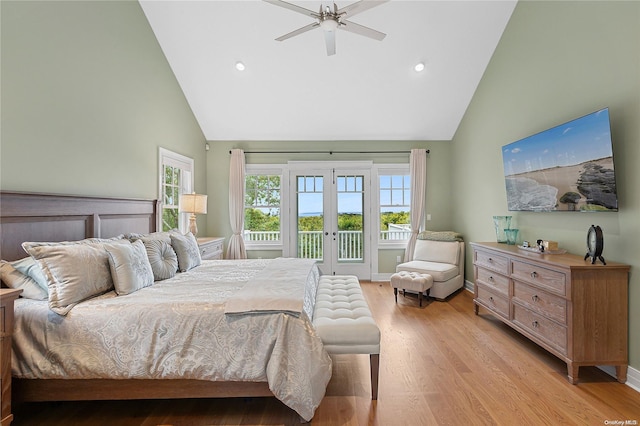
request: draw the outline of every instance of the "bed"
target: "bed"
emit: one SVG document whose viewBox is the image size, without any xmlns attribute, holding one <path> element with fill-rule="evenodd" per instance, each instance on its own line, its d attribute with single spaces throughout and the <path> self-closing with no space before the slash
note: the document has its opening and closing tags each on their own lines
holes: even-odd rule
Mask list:
<svg viewBox="0 0 640 426">
<path fill-rule="evenodd" d="M 68 293 L 49 288 L 48 300 L 16 299 L 12 364 L 14 401 L 133 399 L 257 396 L 274 396 L 293 409 L 305 420 L 310 420 L 321 400 L 331 375 L 331 361 L 311 323 L 318 270 L 311 262 L 299 259 L 232 261 L 206 260 L 173 276 L 132 290 L 130 282 L 118 278 L 115 289 L 80 301 L 67 299 Z M 1 258 L 7 262 L 25 258 L 25 248 L 40 262 L 61 246 L 41 243 L 86 240 L 90 246 L 103 245 L 111 257 L 111 268 L 117 253 L 143 250 L 134 237 L 120 243 L 121 235 L 148 236 L 157 234 L 157 201 L 3 192 L 0 196 Z M 81 250 L 89 250 L 80 243 L 74 243 Z M 24 242 L 41 242 L 33 246 Z"/>
</svg>

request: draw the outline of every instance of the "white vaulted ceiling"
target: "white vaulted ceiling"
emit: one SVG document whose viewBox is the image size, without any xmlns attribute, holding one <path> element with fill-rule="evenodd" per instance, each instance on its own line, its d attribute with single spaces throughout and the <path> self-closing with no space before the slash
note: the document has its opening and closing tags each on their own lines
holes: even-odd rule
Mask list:
<svg viewBox="0 0 640 426">
<path fill-rule="evenodd" d="M 348 19 L 387 34 L 385 40 L 379 41 L 341 30 L 336 33 L 336 54 L 327 57 L 322 29 L 315 29 L 279 43 L 275 38 L 313 22 L 313 18 L 261 1 L 163 1 L 153 0 L 140 3 L 207 140 L 290 140 L 301 141 L 336 140 L 449 140 L 453 137 L 515 6 L 516 1 L 410 1 L 392 0 Z M 296 5 L 317 11 L 321 1 L 292 1 Z M 413 69 L 418 62 L 425 63 L 425 71 L 418 73 Z M 336 0 L 339 8 L 351 4 L 352 0 Z M 239 61 L 245 64 L 245 71 L 238 71 L 234 65 Z"/>
</svg>

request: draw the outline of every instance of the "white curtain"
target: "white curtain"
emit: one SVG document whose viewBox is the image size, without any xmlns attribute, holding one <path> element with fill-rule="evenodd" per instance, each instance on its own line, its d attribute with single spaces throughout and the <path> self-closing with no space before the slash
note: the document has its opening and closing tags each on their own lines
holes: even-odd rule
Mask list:
<svg viewBox="0 0 640 426">
<path fill-rule="evenodd" d="M 412 260 L 415 248 L 417 237 L 421 229 L 423 223 L 425 200 L 426 178 L 426 149 L 412 149 L 410 156 L 411 201 L 411 235 L 406 248 L 404 257 L 404 261 L 407 262 Z"/>
<path fill-rule="evenodd" d="M 227 253 L 227 259 L 247 259 L 245 246 L 242 234 L 244 226 L 244 209 L 245 187 L 245 161 L 243 149 L 232 149 L 231 152 L 229 185 L 229 212 L 232 235 L 229 242 Z"/>
</svg>

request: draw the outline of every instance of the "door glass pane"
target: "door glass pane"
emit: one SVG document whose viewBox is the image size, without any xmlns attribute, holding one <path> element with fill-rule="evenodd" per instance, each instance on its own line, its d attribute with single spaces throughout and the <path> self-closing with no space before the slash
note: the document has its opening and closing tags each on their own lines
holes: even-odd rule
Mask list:
<svg viewBox="0 0 640 426">
<path fill-rule="evenodd" d="M 362 263 L 364 260 L 363 234 L 364 224 L 364 205 L 363 176 L 337 176 L 336 182 L 337 194 L 338 252 L 338 263 Z"/>
<path fill-rule="evenodd" d="M 298 214 L 297 221 L 297 257 L 301 258 L 316 259 L 322 262 L 323 256 L 323 233 L 324 225 L 323 202 L 323 176 L 298 176 L 297 183 L 297 210 Z"/>
</svg>

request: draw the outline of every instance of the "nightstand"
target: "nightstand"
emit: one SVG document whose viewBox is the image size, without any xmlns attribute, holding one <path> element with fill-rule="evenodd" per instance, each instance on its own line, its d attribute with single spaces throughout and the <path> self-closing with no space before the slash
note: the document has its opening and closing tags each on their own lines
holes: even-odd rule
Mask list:
<svg viewBox="0 0 640 426">
<path fill-rule="evenodd" d="M 23 290 L 17 289 L 0 288 L 0 372 L 1 412 L 0 416 L 1 422 L 1 426 L 9 426 L 13 419 L 11 411 L 11 359 L 12 345 L 11 338 L 13 330 L 13 309 L 14 301 Z"/>
<path fill-rule="evenodd" d="M 200 251 L 201 258 L 204 260 L 211 260 L 213 259 L 218 260 L 223 258 L 223 249 L 224 237 L 198 237 L 197 241 Z"/>
</svg>

